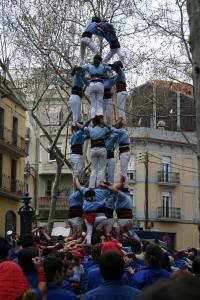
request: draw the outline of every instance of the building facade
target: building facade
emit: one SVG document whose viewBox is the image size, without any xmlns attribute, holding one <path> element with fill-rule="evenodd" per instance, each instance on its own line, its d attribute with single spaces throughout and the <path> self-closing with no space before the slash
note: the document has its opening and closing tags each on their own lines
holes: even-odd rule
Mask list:
<svg viewBox="0 0 200 300">
<path fill-rule="evenodd" d="M 20 201 L 22 199 L 24 190 L 24 159 L 26 155 L 25 130 L 25 112 L 26 110 L 22 103 L 13 96 L 7 89 L 2 80 L 0 86 L 0 208 L 0 235 L 4 236 L 7 230 L 12 230 L 19 233 L 20 227 L 19 217 L 17 212 L 22 204 Z"/>
<path fill-rule="evenodd" d="M 129 165 L 129 187 L 133 196 L 133 204 L 136 217 L 143 229 L 160 231 L 160 240 L 167 243 L 171 247 L 175 247 L 179 249 L 190 246 L 199 247 L 199 235 L 197 223 L 199 219 L 198 198 L 198 175 L 196 154 L 192 150 L 197 145 L 195 131 L 196 127 L 195 110 L 193 96 L 193 87 L 189 84 L 156 80 L 137 87 L 131 91 L 129 97 L 127 115 L 127 119 L 131 137 L 132 145 L 131 159 Z"/>
</svg>

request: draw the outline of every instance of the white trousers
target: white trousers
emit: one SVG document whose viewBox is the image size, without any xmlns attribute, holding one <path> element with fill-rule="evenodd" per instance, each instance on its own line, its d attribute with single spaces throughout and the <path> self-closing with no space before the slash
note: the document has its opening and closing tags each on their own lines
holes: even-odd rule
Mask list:
<svg viewBox="0 0 200 300">
<path fill-rule="evenodd" d="M 96 116 L 104 115 L 103 114 L 103 101 L 104 87 L 103 83 L 99 82 L 90 82 L 89 89 L 91 104 L 91 118 L 93 118 Z"/>
<path fill-rule="evenodd" d="M 81 61 L 81 65 L 83 64 L 84 60 L 84 59 L 86 48 L 87 46 L 94 54 L 98 54 L 99 52 L 98 48 L 96 46 L 92 40 L 91 38 L 87 37 L 82 37 L 81 40 L 80 51 Z"/>
<path fill-rule="evenodd" d="M 103 99 L 103 113 L 106 119 L 107 125 L 107 126 L 111 127 L 112 123 L 112 98 L 108 98 L 110 99 Z"/>
<path fill-rule="evenodd" d="M 106 234 L 111 233 L 114 220 L 113 218 L 107 218 L 105 219 L 98 225 L 96 229 L 99 230 L 101 230 L 104 226 L 105 232 Z"/>
<path fill-rule="evenodd" d="M 90 223 L 85 219 L 85 223 L 87 230 L 86 238 L 86 242 L 89 246 L 91 244 L 91 240 L 93 231 L 93 226 L 94 224 Z M 106 219 L 105 215 L 100 215 L 102 216 L 96 216 L 95 221 L 95 226 L 96 225 L 97 225 Z"/>
<path fill-rule="evenodd" d="M 107 178 L 108 182 L 112 185 L 114 184 L 114 180 L 115 166 L 115 158 L 110 158 L 108 159 L 107 160 Z"/>
<path fill-rule="evenodd" d="M 117 48 L 113 49 L 109 49 L 111 50 L 109 52 L 103 60 L 103 63 L 107 63 L 116 53 L 118 55 L 120 60 L 124 63 L 125 55 L 121 50 L 121 48 Z"/>
<path fill-rule="evenodd" d="M 73 171 L 75 176 L 77 176 L 82 180 L 83 173 L 84 169 L 84 162 L 83 155 L 75 154 L 71 154 L 70 159 L 70 161 L 72 165 Z"/>
<path fill-rule="evenodd" d="M 68 219 L 68 222 L 71 228 L 72 228 L 72 232 L 73 234 L 78 231 L 82 231 L 83 225 L 83 219 L 80 217 L 76 217 L 74 218 Z"/>
<path fill-rule="evenodd" d="M 122 119 L 122 121 L 126 122 L 125 108 L 125 104 L 128 97 L 128 92 L 126 91 L 122 91 L 117 93 L 117 107 L 118 117 Z"/>
<path fill-rule="evenodd" d="M 124 186 L 126 188 L 128 188 L 128 180 L 127 173 L 128 165 L 130 158 L 130 152 L 124 152 L 120 154 L 120 162 L 121 176 L 124 176 L 125 177 L 125 181 Z"/>
<path fill-rule="evenodd" d="M 72 126 L 75 126 L 77 122 L 79 122 L 81 119 L 81 100 L 80 96 L 72 94 L 71 96 L 70 94 L 69 102 L 72 112 Z"/>
<path fill-rule="evenodd" d="M 91 171 L 89 183 L 89 188 L 95 188 L 95 186 L 97 186 L 104 180 L 106 165 L 107 160 L 106 156 L 107 156 L 106 148 L 102 147 L 95 147 L 90 149 L 91 165 Z"/>
</svg>

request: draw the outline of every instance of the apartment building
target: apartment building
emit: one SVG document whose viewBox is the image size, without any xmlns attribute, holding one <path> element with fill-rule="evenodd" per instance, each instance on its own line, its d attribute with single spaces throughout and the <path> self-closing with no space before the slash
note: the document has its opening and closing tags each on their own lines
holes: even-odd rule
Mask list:
<svg viewBox="0 0 200 300">
<path fill-rule="evenodd" d="M 193 90 L 191 85 L 162 81 L 154 81 L 145 84 L 134 89 L 130 94 L 128 115 L 128 122 L 131 138 L 132 150 L 128 173 L 129 179 L 129 187 L 133 196 L 133 203 L 135 215 L 143 229 L 156 230 L 160 232 L 160 240 L 167 243 L 169 247 L 180 249 L 190 246 L 199 247 L 199 235 L 197 223 L 199 219 L 198 196 L 198 184 L 197 161 L 196 156 L 192 149 L 197 144 L 195 132 L 195 111 L 193 99 Z"/>
<path fill-rule="evenodd" d="M 17 212 L 22 205 L 21 200 L 22 200 L 24 189 L 24 159 L 26 155 L 25 130 L 25 112 L 26 110 L 23 104 L 18 100 L 15 97 L 7 88 L 4 83 L 3 78 L 1 78 L 0 85 L 0 208 L 0 235 L 4 236 L 7 230 L 12 230 L 19 233 L 20 227 L 19 217 Z M 19 96 L 23 98 L 23 95 Z"/>
</svg>

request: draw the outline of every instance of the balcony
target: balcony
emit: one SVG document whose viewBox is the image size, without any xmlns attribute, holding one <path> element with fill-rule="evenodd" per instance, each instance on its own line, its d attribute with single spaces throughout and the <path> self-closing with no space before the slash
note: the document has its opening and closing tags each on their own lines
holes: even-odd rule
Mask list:
<svg viewBox="0 0 200 300">
<path fill-rule="evenodd" d="M 159 171 L 158 174 L 158 184 L 161 185 L 175 186 L 179 184 L 180 182 L 180 174 L 176 172 L 169 172 Z"/>
<path fill-rule="evenodd" d="M 51 196 L 43 196 L 45 197 L 40 197 L 39 200 L 39 209 L 49 209 L 51 201 Z M 57 198 L 56 209 L 67 209 L 67 197 L 59 196 Z"/>
<path fill-rule="evenodd" d="M 0 176 L 0 196 L 1 196 L 14 199 L 22 199 L 23 196 L 24 184 L 23 182 L 15 179 L 10 179 L 12 178 L 4 174 L 3 174 L 1 175 Z"/>
<path fill-rule="evenodd" d="M 130 184 L 131 183 L 136 183 L 136 170 L 132 170 L 130 171 L 131 170 L 127 171 L 127 176 Z"/>
<path fill-rule="evenodd" d="M 159 219 L 165 221 L 174 221 L 172 220 L 176 221 L 178 218 L 180 221 L 181 217 L 181 210 L 180 208 L 168 207 L 158 207 L 157 210 L 157 219 Z"/>
<path fill-rule="evenodd" d="M 25 139 L 22 137 L 13 133 L 13 131 L 5 127 L 0 127 L 0 143 L 1 147 L 7 151 L 14 153 L 17 157 L 24 157 L 25 155 Z"/>
</svg>

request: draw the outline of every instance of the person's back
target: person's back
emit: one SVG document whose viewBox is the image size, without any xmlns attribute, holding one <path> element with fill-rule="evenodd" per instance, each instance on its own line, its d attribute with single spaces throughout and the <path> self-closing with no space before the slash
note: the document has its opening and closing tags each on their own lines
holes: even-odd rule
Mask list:
<svg viewBox="0 0 200 300">
<path fill-rule="evenodd" d="M 160 247 L 156 245 L 152 244 L 151 244 L 147 246 L 145 255 L 145 259 L 148 265 L 148 266 L 137 272 L 136 273 L 134 277 L 134 282 L 135 282 L 134 286 L 139 289 L 143 289 L 151 285 L 160 279 L 165 278 L 169 278 L 171 275 L 171 273 L 161 268 L 160 266 L 162 255 L 162 251 Z"/>
<path fill-rule="evenodd" d="M 144 292 L 138 300 L 199 300 L 200 298 L 200 280 L 197 278 L 193 276 L 187 276 L 187 277 L 175 279 L 169 279 L 165 281 L 159 282 L 153 285 Z"/>
<path fill-rule="evenodd" d="M 47 278 L 47 300 L 53 300 L 57 299 L 62 300 L 77 300 L 76 295 L 72 292 L 64 288 L 63 284 L 64 274 L 64 267 L 63 263 L 61 259 L 57 257 L 51 256 L 45 260 L 44 265 L 45 270 Z"/>
<path fill-rule="evenodd" d="M 121 280 L 123 273 L 124 263 L 122 258 L 117 252 L 109 251 L 101 256 L 100 261 L 100 269 L 101 275 L 104 281 L 101 286 L 87 293 L 83 296 L 82 300 L 96 300 L 100 299 L 109 300 L 134 300 L 134 298 L 138 296 L 141 292 L 138 290 L 123 284 Z"/>
</svg>

